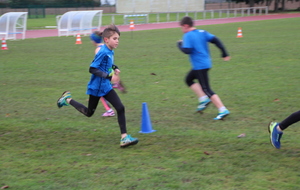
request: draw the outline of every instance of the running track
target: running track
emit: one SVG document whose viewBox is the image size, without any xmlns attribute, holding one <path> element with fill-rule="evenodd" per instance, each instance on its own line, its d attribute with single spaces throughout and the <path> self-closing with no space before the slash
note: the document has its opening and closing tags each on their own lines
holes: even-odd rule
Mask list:
<svg viewBox="0 0 300 190">
<path fill-rule="evenodd" d="M 218 19 L 200 20 L 195 21 L 195 25 L 197 26 L 202 25 L 212 25 L 217 24 L 232 23 L 239 22 L 254 21 L 263 20 L 278 19 L 291 18 L 300 17 L 300 13 L 293 13 L 289 14 L 272 14 L 268 15 L 250 16 L 245 17 L 227 18 Z M 143 24 L 135 25 L 135 31 L 144 30 L 162 29 L 165 28 L 174 28 L 179 27 L 179 26 L 178 22 L 172 22 L 168 23 L 161 23 Z M 45 29 L 43 30 L 27 30 L 26 33 L 26 38 L 34 38 L 49 37 L 58 36 L 58 32 L 57 29 Z M 123 32 L 130 31 L 129 26 L 130 25 L 122 25 L 118 26 L 118 27 L 121 32 Z"/>
</svg>

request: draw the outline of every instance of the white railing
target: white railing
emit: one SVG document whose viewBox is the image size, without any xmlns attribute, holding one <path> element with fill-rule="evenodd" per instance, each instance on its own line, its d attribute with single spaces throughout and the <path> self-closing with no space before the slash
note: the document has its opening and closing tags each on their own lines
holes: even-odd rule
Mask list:
<svg viewBox="0 0 300 190">
<path fill-rule="evenodd" d="M 148 13 L 138 13 L 141 14 L 147 14 L 148 16 L 148 23 L 170 22 L 179 22 L 183 15 L 193 17 L 194 20 L 216 19 L 219 18 L 228 18 L 239 17 L 250 16 L 268 14 L 268 9 L 267 5 L 262 7 L 258 7 L 238 8 L 222 9 L 210 10 L 196 11 L 198 12 L 193 11 L 189 12 L 170 12 Z M 105 14 L 102 16 L 110 16 L 111 18 L 111 23 L 114 23 L 118 25 L 125 24 L 126 21 L 123 19 L 125 14 Z M 120 20 L 121 17 L 121 22 Z"/>
</svg>

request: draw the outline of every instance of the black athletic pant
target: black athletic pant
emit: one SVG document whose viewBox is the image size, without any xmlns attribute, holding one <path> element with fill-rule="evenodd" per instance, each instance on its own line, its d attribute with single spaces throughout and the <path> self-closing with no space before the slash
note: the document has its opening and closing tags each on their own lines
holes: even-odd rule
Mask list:
<svg viewBox="0 0 300 190">
<path fill-rule="evenodd" d="M 208 74 L 209 69 L 204 69 L 202 70 L 191 70 L 187 75 L 185 81 L 186 83 L 189 87 L 195 83 L 194 81 L 196 78 L 199 82 L 202 88 L 202 89 L 206 95 L 210 98 L 211 96 L 215 94 L 210 87 L 209 83 L 209 79 Z"/>
<path fill-rule="evenodd" d="M 279 124 L 280 128 L 283 130 L 287 128 L 291 125 L 299 121 L 300 121 L 300 110 L 298 111 L 293 113 L 281 122 Z"/>
<path fill-rule="evenodd" d="M 126 133 L 127 133 L 126 126 L 125 112 L 125 108 L 116 92 L 112 89 L 107 95 L 103 96 L 116 110 L 117 112 L 118 121 L 120 128 L 121 134 Z M 70 102 L 70 104 L 80 112 L 86 116 L 89 117 L 91 117 L 94 113 L 96 109 L 100 99 L 100 97 L 98 97 L 90 95 L 88 105 L 88 107 L 87 107 L 82 104 L 78 102 L 73 99 Z"/>
</svg>

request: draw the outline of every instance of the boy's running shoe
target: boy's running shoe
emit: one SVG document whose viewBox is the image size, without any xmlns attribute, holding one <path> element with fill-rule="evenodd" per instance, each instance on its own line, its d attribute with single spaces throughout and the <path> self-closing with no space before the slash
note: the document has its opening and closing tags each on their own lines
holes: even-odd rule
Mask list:
<svg viewBox="0 0 300 190">
<path fill-rule="evenodd" d="M 206 110 L 206 108 L 211 102 L 211 101 L 209 98 L 204 101 L 200 102 L 198 106 L 196 111 L 199 112 L 203 111 L 205 108 Z"/>
<path fill-rule="evenodd" d="M 104 117 L 110 117 L 115 116 L 115 114 L 113 110 L 111 111 L 107 111 L 101 115 Z"/>
<path fill-rule="evenodd" d="M 58 108 L 60 108 L 64 106 L 68 106 L 70 104 L 68 103 L 67 103 L 66 99 L 71 98 L 71 93 L 69 91 L 65 91 L 58 100 L 57 103 Z"/>
<path fill-rule="evenodd" d="M 268 126 L 268 130 L 270 134 L 270 141 L 273 146 L 278 149 L 280 149 L 281 143 L 280 145 L 280 140 L 283 134 L 283 132 L 277 130 L 278 123 L 276 122 L 270 122 L 270 124 Z"/>
<path fill-rule="evenodd" d="M 219 113 L 216 118 L 213 119 L 215 120 L 221 120 L 230 114 L 229 110 L 226 109 L 224 112 L 219 112 Z"/>
<path fill-rule="evenodd" d="M 126 146 L 134 145 L 138 143 L 138 139 L 136 138 L 134 138 L 129 135 L 127 135 L 127 136 L 120 140 L 120 147 L 123 148 L 128 147 Z"/>
</svg>

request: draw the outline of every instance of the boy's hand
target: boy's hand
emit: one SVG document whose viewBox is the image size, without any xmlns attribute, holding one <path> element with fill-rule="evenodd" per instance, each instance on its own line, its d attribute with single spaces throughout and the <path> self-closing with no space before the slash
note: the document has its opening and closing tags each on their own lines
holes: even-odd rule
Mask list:
<svg viewBox="0 0 300 190">
<path fill-rule="evenodd" d="M 118 69 L 115 69 L 114 71 L 115 75 L 119 75 L 120 72 L 122 72 Z"/>
</svg>

